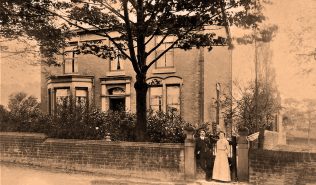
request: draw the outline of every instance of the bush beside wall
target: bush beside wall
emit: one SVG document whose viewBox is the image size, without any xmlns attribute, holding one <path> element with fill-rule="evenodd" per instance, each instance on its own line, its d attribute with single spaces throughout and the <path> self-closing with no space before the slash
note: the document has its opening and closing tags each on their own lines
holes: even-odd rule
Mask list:
<svg viewBox="0 0 316 185">
<path fill-rule="evenodd" d="M 169 179 L 182 181 L 184 178 L 184 144 L 172 144 L 120 142 L 107 142 L 103 140 L 85 140 L 63 139 L 47 139 L 47 136 L 43 134 L 22 133 L 9 133 L 1 132 L 0 136 L 1 162 L 11 162 L 38 166 L 52 168 L 57 168 L 101 173 L 105 175 L 113 175 L 133 177 L 141 177 L 147 179 L 165 180 Z"/>
<path fill-rule="evenodd" d="M 254 149 L 249 151 L 249 181 L 251 184 L 268 185 L 284 185 L 293 184 L 297 185 L 314 184 L 316 183 L 316 153 L 299 152 L 283 151 L 257 150 Z"/>
</svg>

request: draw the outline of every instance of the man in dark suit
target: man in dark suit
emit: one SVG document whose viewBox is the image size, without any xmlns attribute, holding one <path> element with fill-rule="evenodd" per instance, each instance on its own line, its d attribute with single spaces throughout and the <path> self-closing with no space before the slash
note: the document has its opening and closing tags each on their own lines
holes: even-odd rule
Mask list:
<svg viewBox="0 0 316 185">
<path fill-rule="evenodd" d="M 199 135 L 199 136 L 196 140 L 195 152 L 198 165 L 202 168 L 206 175 L 206 180 L 209 181 L 211 180 L 212 164 L 212 157 L 213 149 L 211 141 L 210 143 L 210 138 L 206 137 L 206 134 L 204 130 L 200 130 Z"/>
</svg>

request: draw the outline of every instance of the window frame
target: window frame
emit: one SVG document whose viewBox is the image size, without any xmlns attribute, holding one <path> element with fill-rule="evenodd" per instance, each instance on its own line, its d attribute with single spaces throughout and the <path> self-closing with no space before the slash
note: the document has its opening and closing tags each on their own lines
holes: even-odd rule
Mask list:
<svg viewBox="0 0 316 185">
<path fill-rule="evenodd" d="M 68 91 L 68 96 L 65 96 L 69 98 L 68 101 L 69 101 L 68 103 L 70 104 L 71 99 L 70 101 L 71 93 L 71 89 L 68 85 L 67 87 L 55 87 L 54 90 L 54 110 L 57 111 L 58 106 L 60 106 L 58 102 L 57 101 L 57 91 L 63 89 L 69 90 Z"/>
<path fill-rule="evenodd" d="M 174 56 L 174 52 L 175 46 L 169 50 L 155 62 L 155 68 L 158 69 L 174 68 L 175 66 Z M 155 51 L 155 58 L 157 58 L 158 57 L 160 53 L 164 52 L 171 44 L 173 44 L 174 39 L 171 35 L 170 37 L 172 37 L 172 41 L 164 41 Z M 167 61 L 167 55 L 170 54 L 171 54 L 172 58 L 172 61 L 170 62 Z M 158 41 L 158 36 L 156 37 L 155 38 L 155 44 L 156 46 Z M 164 65 L 158 65 L 163 59 Z M 161 47 L 163 47 L 164 48 L 160 50 Z M 171 65 L 167 65 L 170 63 L 171 63 Z M 168 40 L 168 39 L 169 38 L 165 39 Z M 160 51 L 162 52 L 157 52 Z"/>
<path fill-rule="evenodd" d="M 65 51 L 63 56 L 64 67 L 63 72 L 64 70 L 64 74 L 72 74 L 77 73 L 79 72 L 78 65 L 78 55 L 77 55 L 75 50 L 71 50 L 73 51 Z M 65 63 L 71 63 L 70 71 L 69 69 L 68 71 L 68 67 L 65 66 L 69 66 Z M 68 57 L 66 53 L 70 53 L 71 57 Z"/>
<path fill-rule="evenodd" d="M 179 107 L 176 112 L 179 112 L 180 114 L 181 110 L 181 88 L 180 84 L 166 84 L 166 110 L 168 111 L 169 106 L 168 99 L 168 98 L 170 95 L 168 92 L 168 87 L 177 87 L 179 92 L 177 93 L 179 93 L 178 96 L 179 100 L 177 101 L 180 103 L 176 104 L 170 104 L 173 105 L 177 105 Z"/>
<path fill-rule="evenodd" d="M 161 80 L 159 84 L 157 84 L 149 85 L 148 94 L 148 102 L 147 107 L 152 110 L 155 110 L 150 107 L 152 107 L 151 102 L 151 88 L 156 87 L 162 87 L 162 94 L 161 103 L 162 101 L 161 108 L 162 106 L 161 111 L 166 112 L 168 112 L 168 96 L 167 87 L 172 86 L 177 86 L 179 89 L 179 109 L 176 111 L 180 116 L 181 112 L 181 98 L 182 94 L 181 91 L 182 83 L 166 83 L 166 81 L 165 80 Z"/>
<path fill-rule="evenodd" d="M 78 106 L 77 101 L 77 96 L 78 98 L 77 94 L 77 90 L 82 90 L 86 91 L 86 98 L 85 107 L 88 107 L 89 105 L 89 91 L 88 87 L 75 87 L 75 95 L 74 93 L 75 101 L 75 106 L 78 107 L 81 107 L 79 106 Z"/>
<path fill-rule="evenodd" d="M 162 94 L 164 94 L 163 85 L 153 85 L 149 87 L 149 108 L 153 110 L 155 109 L 152 109 L 152 106 L 158 106 L 158 111 L 162 111 L 164 110 L 164 106 L 163 99 L 164 95 Z M 158 105 L 152 105 L 152 100 L 151 96 L 152 88 L 156 88 L 159 87 L 161 88 L 161 96 L 158 100 Z"/>
</svg>

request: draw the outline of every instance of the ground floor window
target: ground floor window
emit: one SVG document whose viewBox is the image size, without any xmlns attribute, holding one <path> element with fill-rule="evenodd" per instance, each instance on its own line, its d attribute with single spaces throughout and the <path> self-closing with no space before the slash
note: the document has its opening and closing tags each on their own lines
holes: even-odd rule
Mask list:
<svg viewBox="0 0 316 185">
<path fill-rule="evenodd" d="M 164 110 L 162 108 L 163 104 L 162 100 L 163 96 L 162 86 L 159 86 L 155 87 L 150 87 L 149 91 L 150 95 L 150 109 L 151 109 L 155 111 L 160 111 Z"/>
<path fill-rule="evenodd" d="M 75 95 L 75 102 L 77 107 L 84 107 L 88 105 L 88 89 L 86 88 L 76 88 Z"/>
<path fill-rule="evenodd" d="M 170 111 L 180 111 L 180 86 L 178 85 L 168 85 L 166 86 L 167 102 L 167 110 Z"/>
<path fill-rule="evenodd" d="M 84 87 L 77 87 L 73 90 L 72 91 L 70 87 L 61 87 L 63 88 L 57 87 L 59 88 L 49 88 L 48 91 L 48 110 L 50 114 L 54 113 L 54 112 L 62 107 L 66 107 L 72 105 L 78 107 L 84 107 L 88 106 L 89 100 L 89 92 L 88 88 Z"/>
<path fill-rule="evenodd" d="M 59 89 L 55 89 L 56 99 L 56 105 L 60 105 L 59 106 L 67 104 L 67 106 L 70 102 L 70 89 L 68 88 L 59 88 L 61 89 L 57 88 Z"/>
<path fill-rule="evenodd" d="M 146 81 L 149 84 L 148 99 L 149 102 L 148 105 L 151 110 L 158 111 L 165 111 L 163 112 L 171 111 L 175 112 L 180 113 L 181 109 L 181 105 L 180 101 L 181 95 L 181 86 L 182 82 L 181 78 L 175 77 L 164 78 L 166 79 L 158 78 L 152 78 Z"/>
</svg>

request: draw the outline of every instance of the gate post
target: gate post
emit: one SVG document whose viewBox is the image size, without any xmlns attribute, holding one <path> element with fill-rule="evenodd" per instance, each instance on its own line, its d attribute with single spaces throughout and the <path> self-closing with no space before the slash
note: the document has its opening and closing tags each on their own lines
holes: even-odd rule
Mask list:
<svg viewBox="0 0 316 185">
<path fill-rule="evenodd" d="M 185 180 L 188 181 L 193 181 L 195 180 L 196 172 L 196 168 L 195 149 L 195 141 L 193 137 L 194 131 L 194 129 L 186 129 L 185 131 L 186 137 L 184 145 L 185 146 L 184 150 L 184 172 Z"/>
<path fill-rule="evenodd" d="M 237 177 L 239 181 L 248 181 L 249 177 L 249 159 L 248 152 L 249 150 L 248 141 L 246 137 L 248 136 L 248 130 L 247 128 L 243 128 L 239 130 L 239 136 L 237 139 L 237 147 L 238 145 L 237 154 Z"/>
<path fill-rule="evenodd" d="M 236 136 L 231 136 L 232 140 L 231 141 L 232 150 L 231 154 L 232 152 L 232 156 L 231 160 L 232 158 L 231 164 L 232 162 L 231 166 L 232 164 L 231 171 L 231 175 L 232 181 L 237 181 L 237 158 L 236 160 L 237 154 L 237 148 L 236 150 L 237 146 L 236 148 L 237 144 L 237 141 Z"/>
</svg>

